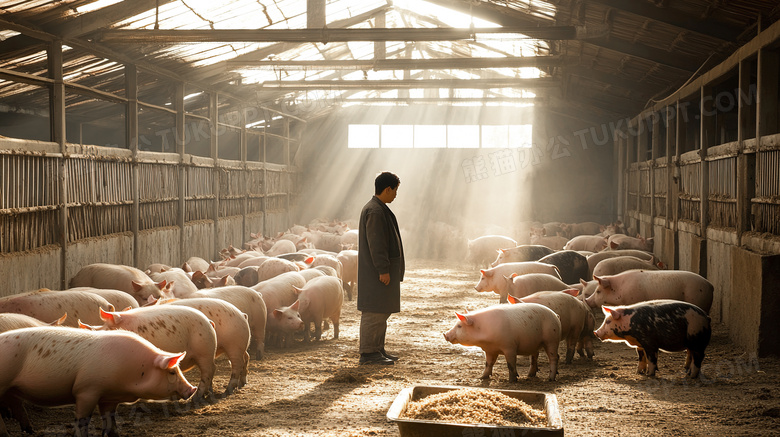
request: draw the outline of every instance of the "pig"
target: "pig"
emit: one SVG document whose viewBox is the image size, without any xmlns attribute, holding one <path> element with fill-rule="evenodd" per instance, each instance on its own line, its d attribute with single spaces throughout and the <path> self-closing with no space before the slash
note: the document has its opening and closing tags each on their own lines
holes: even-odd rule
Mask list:
<svg viewBox="0 0 780 437">
<path fill-rule="evenodd" d="M 158 301 L 164 304 L 188 307 L 198 310 L 213 322 L 217 340 L 216 349 L 216 357 L 225 354 L 231 364 L 231 376 L 224 394 L 232 394 L 234 390 L 245 386 L 247 382 L 248 367 L 250 358 L 247 350 L 249 346 L 251 334 L 246 315 L 238 310 L 235 306 L 223 300 L 210 298 L 190 298 L 188 299 L 171 299 Z"/>
<path fill-rule="evenodd" d="M 205 272 L 209 266 L 209 262 L 202 258 L 193 256 L 189 258 L 185 263 L 189 266 L 192 272 L 198 271 Z"/>
<path fill-rule="evenodd" d="M 348 300 L 352 301 L 357 282 L 358 250 L 342 250 L 337 256 L 338 261 L 341 263 L 342 269 L 342 273 L 341 277 Z"/>
<path fill-rule="evenodd" d="M 497 251 L 498 255 L 495 261 L 491 263 L 491 267 L 495 267 L 500 264 L 512 262 L 520 262 L 537 261 L 547 255 L 554 253 L 554 250 L 542 245 L 522 245 L 512 248 L 500 249 Z"/>
<path fill-rule="evenodd" d="M 341 280 L 335 277 L 325 276 L 309 280 L 303 288 L 294 288 L 298 296 L 299 312 L 304 325 L 304 341 L 308 342 L 310 338 L 310 324 L 314 323 L 314 340 L 320 340 L 322 333 L 322 327 L 326 319 L 330 319 L 334 328 L 334 339 L 339 339 L 339 323 L 344 295 Z"/>
<path fill-rule="evenodd" d="M 234 267 L 230 266 L 220 265 L 216 263 L 211 263 L 210 266 L 205 273 L 208 276 L 212 278 L 221 278 L 227 275 L 232 277 L 236 275 L 241 269 L 238 267 Z"/>
<path fill-rule="evenodd" d="M 259 258 L 262 259 L 265 255 L 257 251 L 252 250 L 250 251 L 242 252 L 235 255 L 232 255 L 220 263 L 225 267 L 231 267 L 240 268 L 241 264 L 247 261 L 254 260 Z"/>
<path fill-rule="evenodd" d="M 286 272 L 293 271 L 300 271 L 299 267 L 294 262 L 274 257 L 273 258 L 269 258 L 258 267 L 258 283 Z"/>
<path fill-rule="evenodd" d="M 343 272 L 343 266 L 338 259 L 338 255 L 317 254 L 312 258 L 315 258 L 308 263 L 310 268 L 315 268 L 319 266 L 328 266 L 333 268 L 336 272 L 337 277 L 341 279 Z"/>
<path fill-rule="evenodd" d="M 568 285 L 552 275 L 540 273 L 528 273 L 530 274 L 518 275 L 514 274 L 507 279 L 512 281 L 507 288 L 508 294 L 520 298 L 530 295 L 539 291 L 559 291 L 569 289 Z M 507 296 L 502 296 L 501 304 L 507 302 Z"/>
<path fill-rule="evenodd" d="M 633 256 L 645 260 L 650 260 L 655 266 L 660 261 L 653 253 L 637 250 L 606 250 L 601 252 L 595 253 L 587 257 L 588 264 L 591 275 L 596 265 L 602 260 L 619 256 Z"/>
<path fill-rule="evenodd" d="M 304 278 L 307 281 L 320 276 L 326 276 L 326 273 L 320 268 L 311 268 L 309 269 L 304 269 L 299 272 Z M 335 269 L 334 274 L 329 276 L 335 276 Z M 322 267 L 324 266 L 319 266 Z"/>
<path fill-rule="evenodd" d="M 588 305 L 585 300 L 589 297 L 595 292 L 598 285 L 598 281 L 594 280 L 589 281 L 581 280 L 579 284 L 572 284 L 571 287 L 577 290 L 577 296 L 583 304 Z M 591 309 L 597 312 L 597 309 Z"/>
<path fill-rule="evenodd" d="M 120 310 L 139 307 L 137 301 L 130 295 L 120 290 L 106 289 L 102 289 L 91 287 L 75 287 L 68 290 L 75 291 L 83 291 L 95 294 L 105 299 L 116 309 Z"/>
<path fill-rule="evenodd" d="M 22 314 L 12 313 L 0 313 L 0 333 L 1 333 L 11 330 L 32 327 L 57 326 L 61 326 L 67 318 L 66 314 L 50 323 L 47 323 L 36 318 Z"/>
<path fill-rule="evenodd" d="M 572 238 L 564 245 L 563 250 L 569 250 L 582 251 L 599 252 L 607 247 L 607 240 L 604 236 L 586 235 L 580 235 Z"/>
<path fill-rule="evenodd" d="M 500 235 L 486 235 L 467 241 L 467 261 L 472 265 L 480 267 L 490 264 L 497 251 L 501 249 L 508 249 L 518 246 L 517 242 L 512 238 Z"/>
<path fill-rule="evenodd" d="M 653 238 L 646 239 L 642 236 L 632 237 L 622 234 L 615 234 L 608 237 L 608 246 L 610 250 L 632 249 L 645 251 L 649 252 L 653 251 L 654 242 Z"/>
<path fill-rule="evenodd" d="M 581 279 L 590 280 L 587 258 L 575 251 L 569 250 L 564 250 L 545 256 L 538 261 L 556 266 L 562 281 L 568 284 L 572 284 L 577 282 Z"/>
<path fill-rule="evenodd" d="M 0 398 L 14 398 L 13 411 L 23 430 L 29 433 L 33 431 L 21 400 L 44 406 L 59 406 L 75 404 L 76 435 L 87 436 L 92 413 L 97 406 L 103 419 L 103 435 L 117 435 L 115 417 L 117 404 L 134 402 L 140 399 L 168 399 L 176 396 L 186 399 L 191 397 L 196 390 L 182 375 L 179 365 L 185 354 L 165 352 L 133 333 L 123 331 L 99 332 L 67 328 L 47 327 L 34 327 L 0 334 L 0 366 Z M 4 422 L 0 417 L 0 435 L 9 435 Z"/>
<path fill-rule="evenodd" d="M 254 289 L 237 285 L 229 286 L 204 289 L 190 295 L 189 297 L 205 297 L 221 299 L 234 305 L 242 312 L 247 315 L 247 319 L 252 335 L 251 344 L 255 351 L 255 359 L 261 359 L 264 352 L 267 308 L 263 299 Z"/>
<path fill-rule="evenodd" d="M 561 328 L 561 340 L 565 340 L 567 349 L 565 363 L 569 364 L 571 363 L 584 329 L 590 309 L 585 307 L 577 298 L 569 294 L 558 291 L 540 291 L 519 299 L 511 294 L 508 299 L 511 304 L 535 303 L 543 305 L 553 310 L 559 317 Z M 593 356 L 592 345 L 589 354 Z"/>
<path fill-rule="evenodd" d="M 612 276 L 598 277 L 593 278 L 598 282 L 598 286 L 593 294 L 585 300 L 592 309 L 604 305 L 628 305 L 640 302 L 659 299 L 675 299 L 696 305 L 703 310 L 708 313 L 712 305 L 714 286 L 702 276 L 692 272 L 677 270 L 659 270 L 655 271 L 639 270 L 630 270 Z"/>
<path fill-rule="evenodd" d="M 542 273 L 554 276 L 560 278 L 556 267 L 550 264 L 535 262 L 517 262 L 515 263 L 508 263 L 502 264 L 487 270 L 480 270 L 481 277 L 474 289 L 479 292 L 485 292 L 492 291 L 501 296 L 508 294 L 509 283 L 507 278 L 514 274 L 522 275 L 532 273 Z"/>
<path fill-rule="evenodd" d="M 84 291 L 73 290 L 53 291 L 46 289 L 0 298 L 0 313 L 10 313 L 23 314 L 46 322 L 59 319 L 63 314 L 69 315 L 63 324 L 70 327 L 78 327 L 78 318 L 86 320 L 92 323 L 101 323 L 97 312 L 101 308 L 107 310 L 111 307 L 107 300 L 95 294 Z"/>
<path fill-rule="evenodd" d="M 258 271 L 258 267 L 254 266 L 247 266 L 242 268 L 237 272 L 233 278 L 236 285 L 248 287 L 252 287 L 260 282 Z"/>
<path fill-rule="evenodd" d="M 657 358 L 659 349 L 668 352 L 687 351 L 685 366 L 687 376 L 694 378 L 699 376 L 702 362 L 711 337 L 711 319 L 704 310 L 693 304 L 675 300 L 659 299 L 618 307 L 603 306 L 605 318 L 595 334 L 601 341 L 623 342 L 637 349 L 638 361 L 637 373 L 653 377 L 657 368 Z"/>
<path fill-rule="evenodd" d="M 357 250 L 358 246 L 358 229 L 353 229 L 344 233 L 341 237 L 341 244 L 342 250 Z"/>
<path fill-rule="evenodd" d="M 158 273 L 152 273 L 148 276 L 155 282 L 164 282 L 169 285 L 168 289 L 176 298 L 184 298 L 198 290 L 197 286 L 192 281 L 190 277 L 183 269 L 177 268 L 171 268 L 171 269 Z"/>
<path fill-rule="evenodd" d="M 182 352 L 186 352 L 187 356 L 180 363 L 181 369 L 185 372 L 196 365 L 200 371 L 200 381 L 194 399 L 202 399 L 212 394 L 212 382 L 216 368 L 215 359 L 217 344 L 216 333 L 211 321 L 199 311 L 191 308 L 166 305 L 154 305 L 121 312 L 107 312 L 100 309 L 100 316 L 104 323 L 98 328 L 82 325 L 84 327 L 101 330 L 122 330 L 134 332 L 147 340 L 162 350 Z"/>
<path fill-rule="evenodd" d="M 263 264 L 266 260 L 271 258 L 270 256 L 262 255 L 256 255 L 245 259 L 235 267 L 242 269 L 248 267 L 252 267 L 256 268 Z"/>
<path fill-rule="evenodd" d="M 152 273 L 158 273 L 166 271 L 172 268 L 172 267 L 166 264 L 158 263 L 153 263 L 148 266 L 144 272 L 147 274 Z"/>
<path fill-rule="evenodd" d="M 223 276 L 220 278 L 212 278 L 204 273 L 199 271 L 194 271 L 192 277 L 192 281 L 196 286 L 199 289 L 219 287 L 233 285 L 237 285 L 232 277 L 228 275 Z"/>
<path fill-rule="evenodd" d="M 533 245 L 542 245 L 547 247 L 553 250 L 562 250 L 565 245 L 569 240 L 565 237 L 559 236 L 544 236 L 532 235 L 529 242 Z"/>
<path fill-rule="evenodd" d="M 561 323 L 557 315 L 550 309 L 540 304 L 530 303 L 521 305 L 495 305 L 466 314 L 455 313 L 458 319 L 453 327 L 444 334 L 445 340 L 451 343 L 466 346 L 479 346 L 485 353 L 486 363 L 481 379 L 489 379 L 498 355 L 504 354 L 509 372 L 509 382 L 516 382 L 518 378 L 516 362 L 517 355 L 531 355 L 531 365 L 527 376 L 530 378 L 536 375 L 538 368 L 538 352 L 542 347 L 546 351 L 550 368 L 549 381 L 555 380 L 559 358 L 557 350 L 561 337 Z"/>
<path fill-rule="evenodd" d="M 270 249 L 266 251 L 266 255 L 273 257 L 281 254 L 292 253 L 297 252 L 296 242 L 301 238 L 297 238 L 295 242 L 285 239 L 281 239 L 275 242 Z"/>
<path fill-rule="evenodd" d="M 282 254 L 275 256 L 278 258 L 284 259 L 289 261 L 298 262 L 303 262 L 311 258 L 311 255 L 306 253 L 300 252 L 296 252 L 292 253 Z"/>
<path fill-rule="evenodd" d="M 571 239 L 579 236 L 586 235 L 588 236 L 595 235 L 603 231 L 605 227 L 599 223 L 593 222 L 580 222 L 582 223 L 562 224 L 560 226 L 563 235 Z"/>
<path fill-rule="evenodd" d="M 163 281 L 158 283 L 153 282 L 145 273 L 138 269 L 129 266 L 99 263 L 84 266 L 70 281 L 69 286 L 71 288 L 84 286 L 105 289 L 117 289 L 128 293 L 134 297 L 139 305 L 144 305 L 149 296 L 159 297 L 161 289 L 167 284 Z"/>
<path fill-rule="evenodd" d="M 339 277 L 339 275 L 336 269 L 330 266 L 326 265 L 317 265 L 319 266 L 312 267 L 311 270 L 317 270 L 323 272 L 325 276 Z"/>
<path fill-rule="evenodd" d="M 269 340 L 273 339 L 278 346 L 286 346 L 292 343 L 293 332 L 303 330 L 303 322 L 298 311 L 298 304 L 294 304 L 299 299 L 294 287 L 302 288 L 306 283 L 303 273 L 310 271 L 318 272 L 319 276 L 325 276 L 319 270 L 306 270 L 302 272 L 288 272 L 257 284 L 253 289 L 259 293 L 265 302 L 267 313 L 267 325 L 266 330 Z"/>
<path fill-rule="evenodd" d="M 600 276 L 605 276 L 614 275 L 629 270 L 641 269 L 646 270 L 658 270 L 658 268 L 649 261 L 646 261 L 636 257 L 630 256 L 617 256 L 619 257 L 608 258 L 603 260 L 596 265 L 593 271 L 593 275 Z"/>
</svg>

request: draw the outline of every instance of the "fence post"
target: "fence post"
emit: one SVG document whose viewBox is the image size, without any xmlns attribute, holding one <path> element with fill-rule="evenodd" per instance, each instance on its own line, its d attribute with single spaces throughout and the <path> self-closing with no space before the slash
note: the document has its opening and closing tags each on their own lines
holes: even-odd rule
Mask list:
<svg viewBox="0 0 780 437">
<path fill-rule="evenodd" d="M 219 259 L 219 221 L 220 199 L 220 172 L 218 164 L 218 102 L 218 92 L 211 92 L 209 96 L 210 139 L 210 158 L 212 158 L 212 190 L 214 195 L 212 216 L 213 218 L 213 259 Z"/>
<path fill-rule="evenodd" d="M 58 143 L 61 152 L 59 185 L 60 197 L 60 227 L 61 263 L 61 289 L 67 288 L 67 249 L 69 237 L 68 230 L 68 184 L 66 134 L 65 90 L 63 78 L 63 66 L 62 41 L 53 41 L 47 46 L 48 69 L 50 77 L 55 81 L 51 89 L 51 97 L 50 101 L 51 107 L 50 125 L 52 141 Z"/>
<path fill-rule="evenodd" d="M 138 129 L 139 131 L 138 118 L 137 67 L 133 64 L 126 64 L 124 68 L 125 75 L 127 104 L 126 111 L 126 130 L 127 144 L 131 152 L 131 162 L 132 174 L 131 187 L 133 202 L 131 217 L 131 228 L 133 235 L 133 266 L 140 268 L 139 234 L 140 220 L 139 176 L 140 170 L 138 164 Z"/>
<path fill-rule="evenodd" d="M 184 102 L 184 82 L 177 82 L 175 86 L 174 100 L 175 100 L 174 106 L 176 109 L 175 123 L 176 129 L 176 139 L 175 143 L 176 151 L 179 155 L 178 170 L 179 179 L 178 194 L 178 226 L 180 230 L 180 240 L 179 244 L 180 256 L 179 265 L 182 265 L 186 260 L 185 256 L 186 250 L 185 246 L 187 240 L 185 235 L 186 195 L 186 188 L 187 181 L 186 177 L 185 154 L 185 136 L 186 132 Z"/>
</svg>

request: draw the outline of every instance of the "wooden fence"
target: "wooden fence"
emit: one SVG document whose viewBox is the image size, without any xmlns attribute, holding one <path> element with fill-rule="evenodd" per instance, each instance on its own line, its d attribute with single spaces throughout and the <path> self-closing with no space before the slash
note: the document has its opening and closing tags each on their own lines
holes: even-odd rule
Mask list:
<svg viewBox="0 0 780 437">
<path fill-rule="evenodd" d="M 63 233 L 67 233 L 67 243 L 73 243 L 83 239 L 133 231 L 134 211 L 137 211 L 138 230 L 172 227 L 185 223 L 229 217 L 289 211 L 291 198 L 298 190 L 298 177 L 287 166 L 267 163 L 215 160 L 208 158 L 187 157 L 184 163 L 178 154 L 139 152 L 138 158 L 132 159 L 128 149 L 93 148 L 101 152 L 95 155 L 73 154 L 66 157 L 59 153 L 21 151 L 17 149 L 0 150 L 0 254 L 29 251 L 43 246 L 61 244 Z M 63 195 L 60 182 L 64 178 L 65 182 Z"/>
</svg>

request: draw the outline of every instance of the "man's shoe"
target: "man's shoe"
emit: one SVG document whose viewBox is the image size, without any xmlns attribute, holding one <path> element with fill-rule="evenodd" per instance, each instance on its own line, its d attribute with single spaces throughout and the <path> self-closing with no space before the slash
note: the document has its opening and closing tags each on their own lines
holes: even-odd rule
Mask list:
<svg viewBox="0 0 780 437">
<path fill-rule="evenodd" d="M 398 361 L 399 357 L 388 353 L 386 350 L 382 349 L 381 348 L 380 353 L 384 358 L 391 360 L 392 362 Z"/>
<path fill-rule="evenodd" d="M 370 365 L 368 364 L 377 365 L 393 365 L 395 362 L 387 358 L 379 352 L 375 352 L 373 353 L 361 354 L 359 361 L 359 365 Z"/>
</svg>

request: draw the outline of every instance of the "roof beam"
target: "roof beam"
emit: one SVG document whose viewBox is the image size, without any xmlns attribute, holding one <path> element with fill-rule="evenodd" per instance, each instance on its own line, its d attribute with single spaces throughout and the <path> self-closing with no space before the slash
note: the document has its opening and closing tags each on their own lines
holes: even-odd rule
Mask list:
<svg viewBox="0 0 780 437">
<path fill-rule="evenodd" d="M 517 11 L 508 7 L 486 1 L 458 0 L 428 0 L 429 2 L 492 22 L 505 26 L 526 25 L 533 26 L 546 25 L 554 21 L 552 20 L 547 20 L 525 13 Z"/>
<path fill-rule="evenodd" d="M 588 0 L 592 3 L 598 3 L 610 8 L 647 18 L 655 21 L 693 32 L 722 41 L 729 42 L 736 42 L 742 30 L 730 27 L 724 24 L 711 19 L 707 19 L 703 20 L 699 17 L 691 16 L 679 11 L 667 8 L 661 8 L 654 6 L 649 2 L 641 1 L 609 0 Z"/>
<path fill-rule="evenodd" d="M 226 61 L 227 66 L 231 68 L 302 70 L 372 70 L 376 71 L 385 70 L 418 70 L 451 69 L 509 68 L 542 67 L 554 67 L 561 66 L 566 62 L 563 56 L 539 56 L 537 57 L 515 57 L 463 58 L 415 59 L 322 60 L 302 61 L 280 60 L 234 61 Z"/>
<path fill-rule="evenodd" d="M 502 88 L 537 89 L 559 87 L 559 81 L 550 77 L 542 78 L 502 79 L 431 79 L 375 80 L 315 80 L 293 81 L 269 81 L 257 85 L 258 91 L 279 91 L 320 89 L 325 90 L 347 90 L 351 89 L 370 90 L 416 89 L 433 88 L 452 88 L 479 89 Z"/>
<path fill-rule="evenodd" d="M 601 48 L 617 52 L 656 63 L 664 66 L 674 68 L 686 72 L 695 72 L 699 67 L 701 62 L 676 55 L 667 51 L 648 46 L 640 43 L 633 43 L 615 38 L 598 38 L 583 41 L 583 43 L 591 44 Z"/>
<path fill-rule="evenodd" d="M 405 98 L 368 97 L 364 98 L 345 98 L 339 103 L 393 103 L 416 104 L 437 104 L 444 103 L 448 104 L 467 103 L 504 103 L 527 104 L 535 105 L 544 104 L 545 100 L 539 97 L 533 98 L 490 97 L 476 98 L 460 98 L 456 97 L 450 98 Z"/>
<path fill-rule="evenodd" d="M 149 43 L 154 44 L 204 42 L 274 42 L 319 43 L 359 41 L 445 41 L 474 39 L 481 34 L 521 34 L 531 38 L 555 40 L 587 39 L 603 29 L 589 30 L 584 26 L 514 26 L 510 27 L 480 28 L 337 28 L 305 29 L 193 29 L 189 30 L 179 29 L 120 29 L 101 31 L 94 40 L 102 43 L 125 44 Z"/>
</svg>

